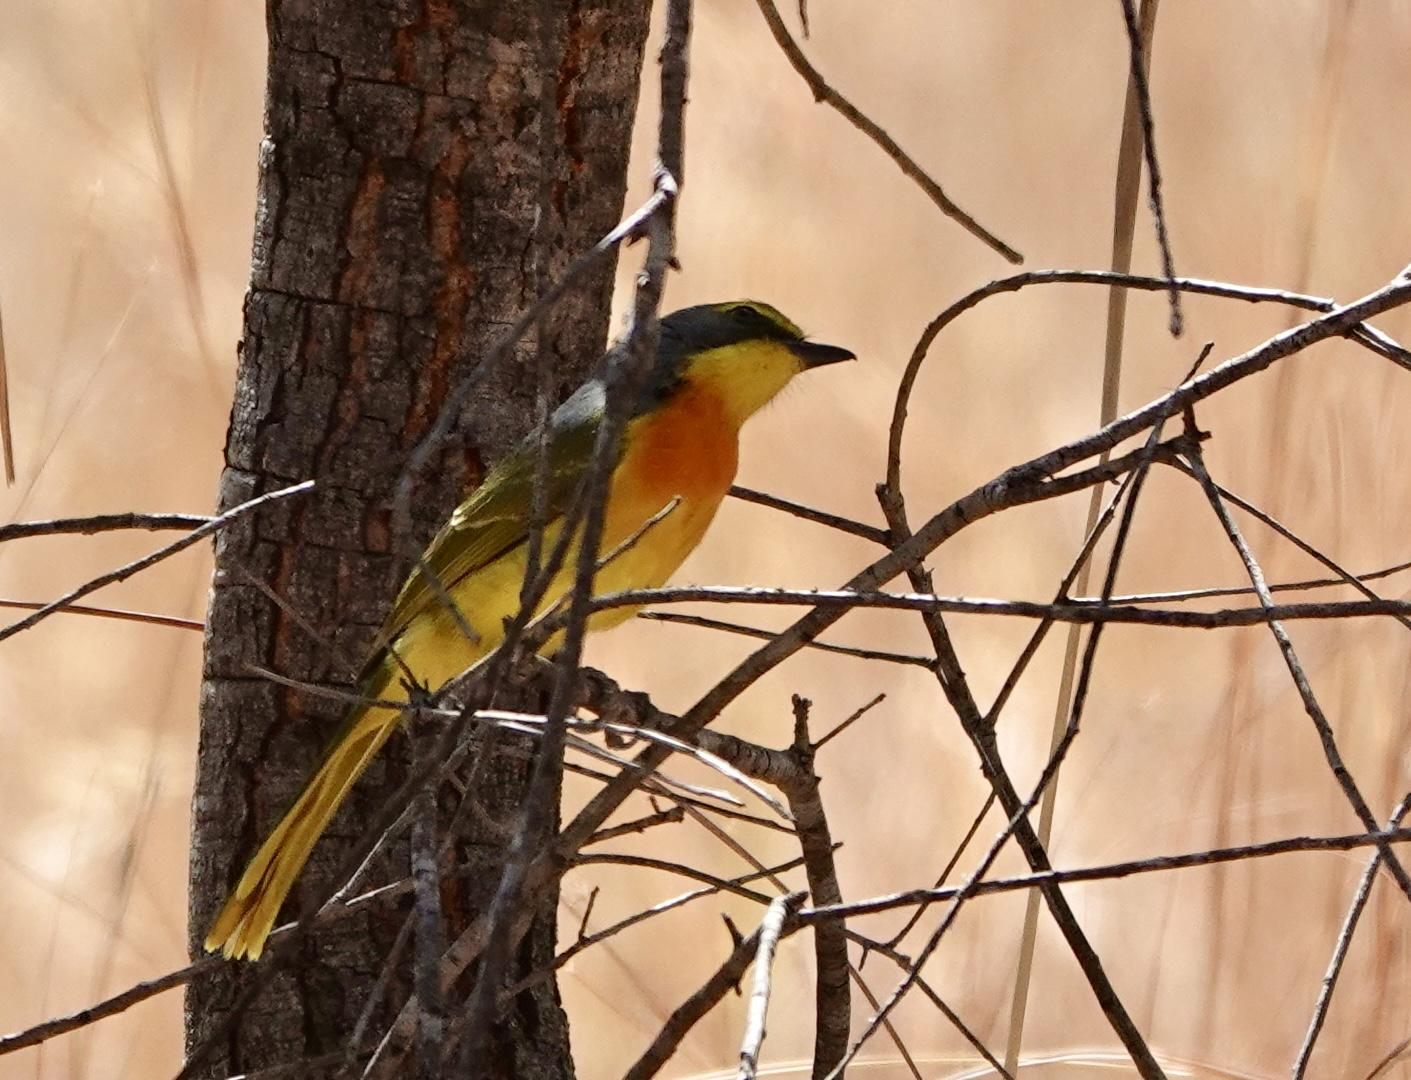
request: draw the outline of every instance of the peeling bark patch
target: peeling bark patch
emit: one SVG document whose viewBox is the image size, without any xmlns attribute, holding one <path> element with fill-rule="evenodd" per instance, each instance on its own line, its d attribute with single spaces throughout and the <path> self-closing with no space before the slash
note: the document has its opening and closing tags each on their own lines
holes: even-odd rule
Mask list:
<svg viewBox="0 0 1411 1080">
<path fill-rule="evenodd" d="M 391 551 L 391 510 L 384 506 L 379 506 L 370 510 L 365 520 L 363 534 L 364 544 L 368 551 L 379 554 L 385 554 Z"/>
<path fill-rule="evenodd" d="M 436 329 L 432 354 L 418 376 L 411 410 L 402 433 L 404 446 L 414 445 L 429 429 L 447 393 L 450 372 L 459 354 L 462 330 L 478 276 L 464 261 L 462 238 L 463 210 L 459 193 L 467 163 L 472 157 L 471 138 L 462 131 L 449 140 L 431 175 L 427 205 L 430 247 L 436 262 L 445 268 L 445 276 L 432 304 Z"/>
<path fill-rule="evenodd" d="M 599 28 L 585 24 L 581 2 L 574 0 L 569 6 L 563 54 L 556 73 L 555 104 L 561 145 L 567 158 L 570 177 L 576 181 L 586 167 L 583 142 L 583 127 L 579 111 L 579 90 L 584 74 L 586 59 L 602 34 Z M 561 217 L 567 214 L 567 196 L 570 180 L 558 175 L 551 186 L 551 204 Z"/>
<path fill-rule="evenodd" d="M 381 163 L 374 158 L 366 164 L 359 179 L 349 211 L 345 232 L 346 261 L 342 268 L 336 290 L 336 297 L 343 303 L 355 303 L 366 294 L 368 284 L 378 269 L 377 261 L 380 254 L 380 211 L 387 184 Z"/>
<path fill-rule="evenodd" d="M 394 69 L 399 82 L 423 87 L 443 94 L 447 92 L 447 68 L 454 51 L 454 31 L 459 27 L 459 18 L 455 3 L 450 0 L 423 0 L 415 20 L 395 33 L 393 40 Z"/>
<path fill-rule="evenodd" d="M 364 416 L 363 401 L 368 391 L 369 378 L 367 316 L 359 313 L 352 321 L 347 340 L 347 358 L 349 362 L 346 377 L 338 392 L 335 408 L 316 463 L 316 476 L 343 479 L 336 457 L 338 452 L 349 439 Z"/>
</svg>

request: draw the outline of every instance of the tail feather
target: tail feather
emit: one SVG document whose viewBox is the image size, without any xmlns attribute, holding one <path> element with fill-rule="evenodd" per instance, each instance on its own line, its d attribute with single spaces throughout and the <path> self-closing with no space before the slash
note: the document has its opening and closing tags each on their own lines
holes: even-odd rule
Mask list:
<svg viewBox="0 0 1411 1080">
<path fill-rule="evenodd" d="M 315 845 L 359 776 L 401 722 L 401 712 L 385 708 L 373 708 L 354 715 L 312 778 L 250 862 L 211 927 L 203 945 L 210 951 L 220 950 L 226 958 L 259 958 L 281 907 Z"/>
</svg>

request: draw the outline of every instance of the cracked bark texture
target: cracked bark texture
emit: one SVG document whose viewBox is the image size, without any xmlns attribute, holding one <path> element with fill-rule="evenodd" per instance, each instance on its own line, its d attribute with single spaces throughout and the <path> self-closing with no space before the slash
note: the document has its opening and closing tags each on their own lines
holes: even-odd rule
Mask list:
<svg viewBox="0 0 1411 1080">
<path fill-rule="evenodd" d="M 219 537 L 207 632 L 190 874 L 190 937 L 193 954 L 231 882 L 298 790 L 340 719 L 340 706 L 261 681 L 250 664 L 318 683 L 349 687 L 397 585 L 390 506 L 401 466 L 454 387 L 540 287 L 619 218 L 650 0 L 268 0 L 269 71 L 250 285 L 219 500 L 222 509 L 298 479 L 316 478 L 316 492 L 245 519 Z M 197 1075 L 223 1077 L 326 1054 L 344 1047 L 407 908 L 391 904 L 310 934 L 297 958 L 219 1038 Z M 537 343 L 528 339 L 501 368 L 480 381 L 434 476 L 417 489 L 415 542 L 421 544 L 496 458 L 532 425 Z M 494 823 L 511 820 L 530 767 L 507 754 L 493 761 L 475 786 L 487 813 L 473 815 L 455 860 L 487 869 L 446 883 L 444 902 L 452 936 L 489 900 L 505 835 Z M 534 1080 L 572 1075 L 565 1021 L 552 985 L 519 999 L 495 1031 L 495 1051 L 476 1075 Z M 604 348 L 613 269 L 609 259 L 550 318 L 543 338 L 556 399 L 579 382 Z M 316 851 L 284 915 L 323 888 L 383 796 L 406 774 L 409 750 L 399 736 L 372 766 Z M 254 968 L 230 964 L 193 984 L 187 995 L 187 1052 L 217 1033 Z M 554 916 L 548 907 L 518 958 L 519 973 L 553 955 Z M 406 875 L 405 845 L 376 864 L 370 883 Z M 411 985 L 402 972 L 383 1011 L 396 1008 Z M 269 600 L 251 578 L 267 584 L 298 617 Z"/>
</svg>

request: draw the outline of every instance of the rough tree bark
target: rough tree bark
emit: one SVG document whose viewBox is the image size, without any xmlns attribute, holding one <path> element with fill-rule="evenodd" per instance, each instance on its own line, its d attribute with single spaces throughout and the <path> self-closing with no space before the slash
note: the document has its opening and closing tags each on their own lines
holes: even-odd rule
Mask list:
<svg viewBox="0 0 1411 1080">
<path fill-rule="evenodd" d="M 339 706 L 272 685 L 251 673 L 252 664 L 304 680 L 348 687 L 396 587 L 390 505 L 402 463 L 433 422 L 445 397 L 548 278 L 615 224 L 620 208 L 650 0 L 268 0 L 269 74 L 251 280 L 220 495 L 222 508 L 299 479 L 316 478 L 316 492 L 245 520 L 219 539 L 207 635 L 190 877 L 190 935 L 193 952 L 239 868 L 293 796 L 340 718 Z M 298 958 L 219 1037 L 197 1074 L 219 1078 L 342 1049 L 406 911 L 392 904 L 312 934 Z M 536 342 L 530 340 L 480 383 L 434 478 L 417 489 L 418 543 L 533 420 Z M 524 996 L 497 1030 L 486 1076 L 528 1078 L 570 1076 L 566 1028 L 555 989 Z M 609 260 L 558 308 L 543 339 L 557 396 L 579 381 L 604 346 L 612 275 Z M 366 777 L 316 852 L 286 914 L 328 882 L 382 797 L 407 773 L 407 746 L 396 741 Z M 218 1033 L 254 968 L 230 964 L 193 984 L 186 999 L 188 1053 Z M 504 835 L 491 827 L 515 806 L 527 768 L 501 759 L 479 786 L 487 805 L 457 859 L 492 865 Z M 493 871 L 447 883 L 444 901 L 452 935 L 487 902 L 495 887 Z M 554 918 L 547 907 L 519 960 L 521 970 L 552 954 Z M 372 882 L 406 874 L 405 848 L 380 863 Z M 283 597 L 297 618 L 274 604 L 252 579 Z M 393 1009 L 407 992 L 405 981 L 390 994 Z"/>
</svg>

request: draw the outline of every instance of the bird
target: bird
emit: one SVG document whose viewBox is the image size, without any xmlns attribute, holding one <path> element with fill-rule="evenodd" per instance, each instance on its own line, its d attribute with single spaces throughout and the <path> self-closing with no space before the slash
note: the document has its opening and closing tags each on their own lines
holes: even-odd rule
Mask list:
<svg viewBox="0 0 1411 1080">
<path fill-rule="evenodd" d="M 417 688 L 433 691 L 484 659 L 504 640 L 506 621 L 519 612 L 536 512 L 535 482 L 541 480 L 542 551 L 551 552 L 589 467 L 604 412 L 611 365 L 625 363 L 623 350 L 610 349 L 595 374 L 564 401 L 547 420 L 500 460 L 443 525 L 403 584 L 360 680 L 360 698 L 388 704 L 355 704 L 302 791 L 252 857 L 212 923 L 203 945 L 230 958 L 259 959 L 281 908 L 315 845 L 360 775 L 398 727 Z M 750 299 L 686 307 L 660 318 L 658 350 L 623 431 L 608 485 L 600 552 L 617 554 L 601 561 L 593 582 L 594 595 L 662 586 L 702 539 L 737 472 L 740 427 L 804 371 L 857 358 L 846 348 L 809 341 L 799 326 L 769 304 Z M 571 592 L 576 564 L 576 535 L 535 613 L 549 611 Z M 599 630 L 624 622 L 634 609 L 620 606 L 592 614 L 587 628 Z"/>
</svg>

